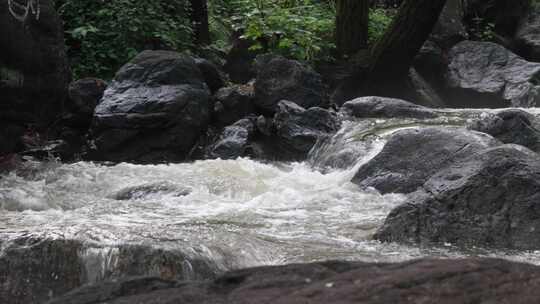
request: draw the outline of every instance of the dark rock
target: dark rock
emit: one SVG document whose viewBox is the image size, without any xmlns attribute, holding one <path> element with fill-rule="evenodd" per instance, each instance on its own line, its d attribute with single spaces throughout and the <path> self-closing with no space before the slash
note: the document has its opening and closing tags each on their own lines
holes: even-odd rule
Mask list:
<svg viewBox="0 0 540 304">
<path fill-rule="evenodd" d="M 540 61 L 540 6 L 537 5 L 529 10 L 528 15 L 524 17 L 519 26 L 516 35 L 517 50 L 519 54 L 526 58 L 528 60 L 538 62 Z"/>
<path fill-rule="evenodd" d="M 4 123 L 0 123 L 0 156 L 11 153 L 12 152 L 16 152 L 20 151 L 24 149 L 24 145 L 22 141 L 22 137 L 25 132 L 24 128 L 17 124 Z"/>
<path fill-rule="evenodd" d="M 443 88 L 445 84 L 445 76 L 448 65 L 448 61 L 443 49 L 433 42 L 427 41 L 423 46 L 416 56 L 414 62 L 414 69 L 436 89 L 439 90 Z"/>
<path fill-rule="evenodd" d="M 428 108 L 411 103 L 403 100 L 383 97 L 371 96 L 366 97 L 361 97 L 345 103 L 339 111 L 343 114 L 357 118 L 397 118 L 401 117 L 406 118 L 418 118 L 422 119 L 429 118 L 433 118 L 438 116 L 435 112 Z"/>
<path fill-rule="evenodd" d="M 249 119 L 242 119 L 232 125 L 225 128 L 212 148 L 210 154 L 210 158 L 232 159 L 244 156 L 248 156 L 249 150 L 250 139 L 252 139 L 256 130 L 255 124 Z"/>
<path fill-rule="evenodd" d="M 242 34 L 237 32 L 233 34 L 233 40 L 231 48 L 226 57 L 226 62 L 223 68 L 233 83 L 244 84 L 250 81 L 256 77 L 256 72 L 253 66 L 256 56 L 261 54 L 263 50 L 253 50 L 252 47 L 256 44 L 249 39 L 244 39 L 240 38 Z"/>
<path fill-rule="evenodd" d="M 221 88 L 225 86 L 225 81 L 223 76 L 219 69 L 215 64 L 208 60 L 201 58 L 194 58 L 195 62 L 200 70 L 207 85 L 211 92 L 214 93 Z"/>
<path fill-rule="evenodd" d="M 92 118 L 95 109 L 102 97 L 107 86 L 106 82 L 100 79 L 94 78 L 85 78 L 73 82 L 70 84 L 68 89 L 70 102 L 69 105 L 69 111 L 73 115 L 68 120 L 67 124 L 73 127 L 79 127 L 85 129 L 89 128 Z"/>
<path fill-rule="evenodd" d="M 430 40 L 435 42 L 444 49 L 448 49 L 459 42 L 468 39 L 468 35 L 467 30 L 463 22 L 464 18 L 464 9 L 462 0 L 448 0 L 440 16 L 438 21 L 433 30 L 429 39 Z"/>
<path fill-rule="evenodd" d="M 52 0 L 41 0 L 40 5 L 40 14 L 38 19 L 31 13 L 23 24 L 13 17 L 8 10 L 8 1 L 0 1 L 0 94 L 2 100 L 0 104 L 0 121 L 16 123 L 20 125 L 29 124 L 37 125 L 42 130 L 61 115 L 64 102 L 67 96 L 67 88 L 70 81 L 70 74 L 64 43 L 64 33 L 61 20 L 56 11 Z"/>
<path fill-rule="evenodd" d="M 151 183 L 129 187 L 121 190 L 110 197 L 117 200 L 133 200 L 144 199 L 156 194 L 161 196 L 167 194 L 174 196 L 185 196 L 190 194 L 192 190 L 189 188 L 183 187 L 172 183 L 166 182 L 157 182 L 155 183 Z"/>
<path fill-rule="evenodd" d="M 216 123 L 221 126 L 227 126 L 250 114 L 254 113 L 253 87 L 248 85 L 237 85 L 220 89 L 215 95 L 214 114 Z"/>
<path fill-rule="evenodd" d="M 443 127 L 429 127 L 425 128 L 406 129 L 395 132 L 390 138 L 380 153 L 360 168 L 351 181 L 363 187 L 373 187 L 382 193 L 409 193 L 414 191 L 434 174 L 456 162 L 464 159 L 474 153 L 500 143 L 487 134 L 457 128 Z"/>
<path fill-rule="evenodd" d="M 136 161 L 141 162 L 176 161 L 185 159 L 201 134 L 206 130 L 210 117 L 210 94 L 202 75 L 194 60 L 186 55 L 168 51 L 144 51 L 122 68 L 106 91 L 101 102 L 96 109 L 92 131 L 95 147 L 93 158 L 115 161 Z"/>
<path fill-rule="evenodd" d="M 408 75 L 408 80 L 411 92 L 413 92 L 414 99 L 418 105 L 434 108 L 444 108 L 446 105 L 442 99 L 432 86 L 432 85 L 425 80 L 414 68 L 410 68 Z"/>
<path fill-rule="evenodd" d="M 257 76 L 255 84 L 255 104 L 259 109 L 268 113 L 275 113 L 279 101 L 284 100 L 288 100 L 304 108 L 317 107 L 326 107 L 328 104 L 328 98 L 325 86 L 322 81 L 322 77 L 312 69 L 297 61 L 287 59 L 283 57 L 269 54 L 269 55 L 258 56 L 256 63 Z"/>
<path fill-rule="evenodd" d="M 338 303 L 348 304 L 356 303 L 375 304 L 398 303 L 412 304 L 423 303 L 455 304 L 478 303 L 508 303 L 535 304 L 540 296 L 540 268 L 533 265 L 497 259 L 468 258 L 456 260 L 446 259 L 425 259 L 392 264 L 383 264 L 352 262 L 329 262 L 256 268 L 236 271 L 228 273 L 212 282 L 183 282 L 165 281 L 155 278 L 138 278 L 83 287 L 50 302 L 49 304 L 83 304 L 106 303 L 110 304 L 133 303 L 146 304 L 201 303 L 210 304 L 233 303 L 237 304 L 268 303 L 284 304 L 301 303 L 319 304 Z"/>
<path fill-rule="evenodd" d="M 536 152 L 540 152 L 540 120 L 533 115 L 522 110 L 516 109 L 512 109 L 508 110 L 505 110 L 494 115 L 489 115 L 486 117 L 475 121 L 471 123 L 470 128 L 477 131 L 486 133 L 491 135 L 504 143 L 511 143 L 524 146 Z"/>
<path fill-rule="evenodd" d="M 105 280 L 117 280 L 121 278 L 132 276 L 153 276 L 166 280 L 201 280 L 214 278 L 219 271 L 214 263 L 199 257 L 192 258 L 177 250 L 166 250 L 143 246 L 127 245 L 122 245 L 111 247 L 102 247 L 85 243 L 77 240 L 55 239 L 47 239 L 32 237 L 19 237 L 8 241 L 0 241 L 0 245 L 3 249 L 0 255 L 0 303 L 13 304 L 37 304 L 44 303 L 53 297 L 61 295 L 84 284 L 95 283 Z"/>
<path fill-rule="evenodd" d="M 65 161 L 74 159 L 74 155 L 77 151 L 76 149 L 64 140 L 54 140 L 45 142 L 38 147 L 23 151 L 19 154 L 26 156 L 31 156 L 37 159 L 43 160 L 55 158 L 58 158 Z"/>
<path fill-rule="evenodd" d="M 468 0 L 465 4 L 465 19 L 468 25 L 468 28 L 474 33 L 482 31 L 486 24 L 493 24 L 495 34 L 509 40 L 512 38 L 520 22 L 530 9 L 531 0 L 514 0 L 510 1 L 506 0 Z"/>
<path fill-rule="evenodd" d="M 515 145 L 505 145 L 488 149 L 480 153 L 474 154 L 464 161 L 457 162 L 434 175 L 423 185 L 422 189 L 412 195 L 408 202 L 392 211 L 375 237 L 380 240 L 422 244 L 433 243 L 449 243 L 468 248 L 472 246 L 492 248 L 501 248 L 527 250 L 539 250 L 540 244 L 537 234 L 540 228 L 540 157 L 528 149 Z"/>
<path fill-rule="evenodd" d="M 534 107 L 538 105 L 540 100 L 540 88 L 539 84 L 540 64 L 526 61 L 503 47 L 494 43 L 482 42 L 464 41 L 452 48 L 449 54 L 449 64 L 447 78 L 447 84 L 450 89 L 448 101 L 454 106 L 479 108 L 480 107 L 496 108 L 507 107 Z"/>
<path fill-rule="evenodd" d="M 327 110 L 316 107 L 305 109 L 294 103 L 289 101 L 280 101 L 277 106 L 277 111 L 274 117 L 274 127 L 276 145 L 281 152 L 283 159 L 304 159 L 317 141 L 333 134 L 339 130 L 340 124 L 336 114 Z"/>
</svg>

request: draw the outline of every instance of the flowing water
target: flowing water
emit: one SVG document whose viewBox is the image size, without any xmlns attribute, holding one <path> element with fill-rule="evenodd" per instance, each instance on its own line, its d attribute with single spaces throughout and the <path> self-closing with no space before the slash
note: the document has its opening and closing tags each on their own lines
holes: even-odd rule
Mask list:
<svg viewBox="0 0 540 304">
<path fill-rule="evenodd" d="M 243 158 L 234 160 L 209 160 L 180 164 L 138 165 L 125 163 L 112 165 L 83 162 L 64 164 L 53 162 L 28 162 L 19 171 L 10 173 L 0 178 L 0 255 L 23 238 L 79 240 L 87 247 L 80 254 L 89 273 L 95 273 L 87 280 L 98 280 L 105 268 L 114 268 L 115 246 L 134 244 L 169 250 L 179 250 L 191 258 L 203 258 L 211 261 L 219 271 L 252 266 L 340 259 L 371 261 L 398 261 L 425 256 L 454 257 L 469 255 L 496 256 L 540 264 L 540 252 L 494 252 L 478 250 L 462 252 L 449 245 L 441 248 L 422 248 L 380 243 L 370 238 L 391 210 L 404 201 L 406 196 L 399 194 L 382 195 L 374 190 L 362 190 L 350 182 L 357 169 L 381 150 L 389 134 L 398 129 L 429 125 L 463 126 L 470 119 L 483 115 L 484 111 L 471 111 L 447 111 L 440 118 L 428 120 L 400 119 L 374 119 L 345 122 L 341 131 L 332 138 L 317 144 L 310 154 L 308 161 L 300 163 L 266 163 Z"/>
</svg>

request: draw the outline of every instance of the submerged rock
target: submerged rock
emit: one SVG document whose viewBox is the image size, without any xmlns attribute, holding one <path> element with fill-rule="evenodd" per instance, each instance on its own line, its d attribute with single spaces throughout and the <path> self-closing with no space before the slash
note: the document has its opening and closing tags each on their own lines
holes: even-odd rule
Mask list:
<svg viewBox="0 0 540 304">
<path fill-rule="evenodd" d="M 297 61 L 287 59 L 281 56 L 269 55 L 258 56 L 255 64 L 257 72 L 255 87 L 255 104 L 261 110 L 270 113 L 274 113 L 277 109 L 277 104 L 282 100 L 287 100 L 297 104 L 303 108 L 318 107 L 326 107 L 328 104 L 328 96 L 320 74 Z"/>
<path fill-rule="evenodd" d="M 487 117 L 474 121 L 470 126 L 471 129 L 489 134 L 496 138 L 502 142 L 507 144 L 511 143 L 524 146 L 536 152 L 540 152 L 540 120 L 533 115 L 522 110 L 516 109 L 509 110 L 505 110 L 494 115 L 487 115 Z"/>
<path fill-rule="evenodd" d="M 0 303 L 13 304 L 40 304 L 65 293 L 84 284 L 99 282 L 105 280 L 116 280 L 130 276 L 152 276 L 169 280 L 198 280 L 214 278 L 220 270 L 215 266 L 213 261 L 206 260 L 202 258 L 193 258 L 178 250 L 166 250 L 143 246 L 123 245 L 108 247 L 93 246 L 76 240 L 57 239 L 29 238 L 21 237 L 9 244 L 0 242 L 2 249 L 0 256 Z"/>
<path fill-rule="evenodd" d="M 486 134 L 458 128 L 444 127 L 428 127 L 424 128 L 405 129 L 398 131 L 392 135 L 380 153 L 359 169 L 352 180 L 352 182 L 363 187 L 373 187 L 382 193 L 409 193 L 414 191 L 433 175 L 451 164 L 465 159 L 474 153 L 499 144 L 497 140 Z"/>
<path fill-rule="evenodd" d="M 383 97 L 371 96 L 367 97 L 361 97 L 345 103 L 341 108 L 340 112 L 346 115 L 358 118 L 396 118 L 400 117 L 409 118 L 432 118 L 437 117 L 437 114 L 430 109 L 425 107 L 408 102 L 403 100 Z"/>
<path fill-rule="evenodd" d="M 118 200 L 134 200 L 147 198 L 148 196 L 155 195 L 162 195 L 167 194 L 175 196 L 185 196 L 191 194 L 191 189 L 167 182 L 158 182 L 154 183 L 151 183 L 129 187 L 121 190 L 111 196 L 111 198 Z"/>
<path fill-rule="evenodd" d="M 528 62 L 500 45 L 488 42 L 465 41 L 458 44 L 450 50 L 448 71 L 447 75 L 448 99 L 451 105 L 456 107 L 491 108 L 518 107 L 534 107 L 540 105 L 540 63 Z"/>
<path fill-rule="evenodd" d="M 100 160 L 150 162 L 184 160 L 199 137 L 207 128 L 210 117 L 210 93 L 200 70 L 192 58 L 182 54 L 168 51 L 143 51 L 120 70 L 111 84 L 107 89 L 101 102 L 96 109 L 92 131 L 95 148 L 93 157 Z"/>
<path fill-rule="evenodd" d="M 223 303 L 310 303 L 314 304 L 347 303 L 383 304 L 390 303 L 450 303 L 454 304 L 477 303 L 511 303 L 534 304 L 540 296 L 540 268 L 536 266 L 496 259 L 469 258 L 459 260 L 425 259 L 394 264 L 382 264 L 354 262 L 329 262 L 255 268 L 230 272 L 212 282 L 184 282 L 166 281 L 155 278 L 137 278 L 83 287 L 52 301 L 48 304 L 63 304 L 74 303 L 83 304 L 106 303 L 110 304 L 131 303 L 147 304 L 200 303 L 214 304 Z"/>
<path fill-rule="evenodd" d="M 375 238 L 384 241 L 393 241 L 402 243 L 425 244 L 434 243 L 438 244 L 449 243 L 468 248 L 472 246 L 480 247 L 528 250 L 540 250 L 540 241 L 538 234 L 540 227 L 540 157 L 526 148 L 514 145 L 505 145 L 486 150 L 472 155 L 465 160 L 454 164 L 432 176 L 419 191 L 411 195 L 408 202 L 394 209 L 387 218 L 382 228 L 376 233 Z"/>
</svg>

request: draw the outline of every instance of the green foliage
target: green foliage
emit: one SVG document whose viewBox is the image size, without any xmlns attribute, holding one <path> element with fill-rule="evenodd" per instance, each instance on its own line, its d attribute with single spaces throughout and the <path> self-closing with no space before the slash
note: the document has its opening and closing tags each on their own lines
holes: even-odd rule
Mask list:
<svg viewBox="0 0 540 304">
<path fill-rule="evenodd" d="M 180 50 L 188 48 L 191 44 L 191 36 L 192 32 L 188 17 L 188 2 L 183 0 L 174 1 L 162 0 L 145 1 L 133 0 L 61 0 L 56 2 L 64 22 L 64 26 L 66 33 L 66 40 L 75 78 L 90 76 L 98 76 L 106 79 L 111 78 L 116 70 L 143 49 L 159 47 Z"/>
<path fill-rule="evenodd" d="M 368 36 L 369 44 L 372 45 L 379 39 L 383 36 L 384 33 L 391 23 L 395 14 L 395 10 L 387 10 L 380 8 L 373 8 L 375 9 L 370 9 L 369 20 Z"/>
<path fill-rule="evenodd" d="M 254 42 L 253 50 L 262 49 L 292 58 L 311 61 L 317 59 L 326 59 L 331 57 L 331 52 L 335 47 L 333 39 L 335 9 L 332 5 L 312 0 L 234 0 L 228 1 L 230 16 L 230 24 L 233 30 L 243 32 L 242 38 L 250 40 Z"/>
<path fill-rule="evenodd" d="M 482 17 L 477 17 L 472 20 L 473 21 L 473 25 L 470 30 L 471 39 L 475 40 L 484 41 L 492 41 L 495 37 L 495 24 L 491 22 L 486 22 Z"/>
</svg>

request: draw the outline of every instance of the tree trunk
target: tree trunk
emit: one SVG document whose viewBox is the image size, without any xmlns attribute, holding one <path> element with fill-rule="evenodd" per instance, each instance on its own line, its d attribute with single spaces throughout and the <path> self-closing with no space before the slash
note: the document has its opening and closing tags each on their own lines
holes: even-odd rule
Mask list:
<svg viewBox="0 0 540 304">
<path fill-rule="evenodd" d="M 397 15 L 381 39 L 376 43 L 371 52 L 371 60 L 368 77 L 371 83 L 376 82 L 387 81 L 390 79 L 398 79 L 407 75 L 415 57 L 429 36 L 438 20 L 447 0 L 406 0 L 400 8 Z"/>
<path fill-rule="evenodd" d="M 359 50 L 367 48 L 368 36 L 369 6 L 369 0 L 336 0 L 336 27 L 335 38 L 338 51 L 341 55 L 351 55 L 357 53 Z"/>
<path fill-rule="evenodd" d="M 194 42 L 197 45 L 206 45 L 210 43 L 210 35 L 209 28 L 208 15 L 207 0 L 190 0 L 191 10 L 190 17 L 193 28 Z"/>
<path fill-rule="evenodd" d="M 353 74 L 345 79 L 334 93 L 332 98 L 335 103 L 339 104 L 360 96 L 373 95 L 404 98 L 408 95 L 406 82 L 410 68 L 416 55 L 431 33 L 445 5 L 446 0 L 405 0 L 400 7 L 399 11 L 388 29 L 383 36 L 372 48 L 367 66 L 357 66 Z"/>
</svg>

